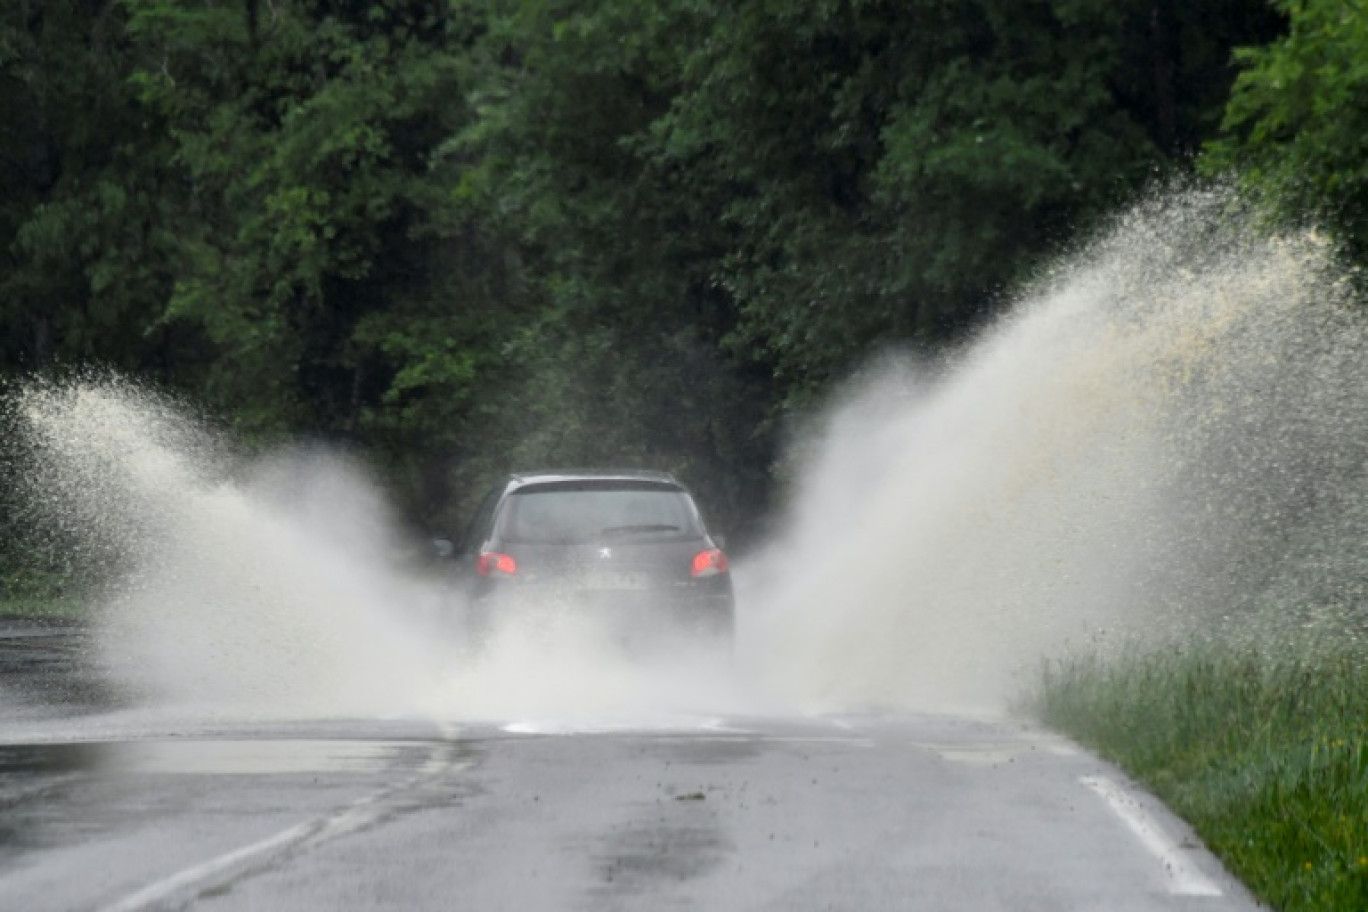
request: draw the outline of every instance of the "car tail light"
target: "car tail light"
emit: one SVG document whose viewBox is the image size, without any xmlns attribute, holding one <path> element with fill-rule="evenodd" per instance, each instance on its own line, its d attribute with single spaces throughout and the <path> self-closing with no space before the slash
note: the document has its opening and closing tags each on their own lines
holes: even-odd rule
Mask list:
<svg viewBox="0 0 1368 912">
<path fill-rule="evenodd" d="M 481 552 L 477 559 L 477 572 L 482 576 L 492 577 L 511 576 L 517 573 L 517 564 L 514 558 L 509 555 L 497 552 Z"/>
<path fill-rule="evenodd" d="M 691 575 L 696 578 L 715 576 L 727 572 L 729 568 L 727 557 L 721 550 L 711 549 L 699 553 L 692 559 Z"/>
</svg>

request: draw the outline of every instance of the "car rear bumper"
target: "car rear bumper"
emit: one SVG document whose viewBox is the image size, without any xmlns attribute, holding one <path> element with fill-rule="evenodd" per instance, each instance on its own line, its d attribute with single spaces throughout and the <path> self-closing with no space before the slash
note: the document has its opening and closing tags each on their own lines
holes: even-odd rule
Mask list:
<svg viewBox="0 0 1368 912">
<path fill-rule="evenodd" d="M 734 597 L 729 585 L 689 586 L 642 589 L 595 589 L 529 584 L 491 585 L 477 594 L 474 602 L 483 625 L 492 626 L 519 617 L 583 618 L 587 623 L 605 625 L 608 629 L 636 634 L 653 631 L 719 636 L 730 636 L 734 628 Z"/>
</svg>

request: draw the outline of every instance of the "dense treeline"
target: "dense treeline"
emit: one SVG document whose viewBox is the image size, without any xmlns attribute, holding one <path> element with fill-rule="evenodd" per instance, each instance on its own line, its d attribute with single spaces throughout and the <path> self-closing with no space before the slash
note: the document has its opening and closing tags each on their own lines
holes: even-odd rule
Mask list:
<svg viewBox="0 0 1368 912">
<path fill-rule="evenodd" d="M 1358 252 L 1368 252 L 1368 25 L 1349 0 L 902 0 L 12 0 L 0 9 L 0 246 L 0 378 L 102 364 L 186 393 L 258 440 L 295 432 L 360 447 L 387 468 L 420 523 L 447 526 L 491 473 L 532 464 L 642 463 L 680 471 L 732 529 L 762 507 L 781 420 L 884 344 L 933 344 L 962 334 L 992 312 L 1004 290 L 1155 177 L 1207 161 L 1211 169 L 1239 168 L 1292 204 L 1329 210 Z"/>
</svg>

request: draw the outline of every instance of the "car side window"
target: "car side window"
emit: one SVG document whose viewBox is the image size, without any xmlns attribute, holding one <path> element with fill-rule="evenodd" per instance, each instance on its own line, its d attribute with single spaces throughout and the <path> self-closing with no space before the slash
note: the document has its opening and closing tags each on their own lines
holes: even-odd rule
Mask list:
<svg viewBox="0 0 1368 912">
<path fill-rule="evenodd" d="M 466 531 L 465 537 L 462 543 L 462 551 L 470 552 L 482 545 L 489 533 L 489 528 L 493 513 L 504 487 L 501 485 L 488 492 L 482 501 Z"/>
</svg>

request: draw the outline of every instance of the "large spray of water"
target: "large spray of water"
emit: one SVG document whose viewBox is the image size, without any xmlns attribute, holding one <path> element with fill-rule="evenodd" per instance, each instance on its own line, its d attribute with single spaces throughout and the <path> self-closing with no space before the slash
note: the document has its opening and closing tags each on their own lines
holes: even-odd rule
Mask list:
<svg viewBox="0 0 1368 912">
<path fill-rule="evenodd" d="M 1331 625 L 1341 635 L 1366 594 L 1368 520 L 1368 333 L 1348 276 L 1316 233 L 1260 230 L 1227 193 L 1191 191 L 1140 206 L 1021 296 L 1009 315 L 975 342 L 937 365 L 890 357 L 845 392 L 802 441 L 788 523 L 763 554 L 738 570 L 741 627 L 732 680 L 717 675 L 718 659 L 675 653 L 625 657 L 602 632 L 566 619 L 536 628 L 504 627 L 480 649 L 432 621 L 433 590 L 401 569 L 384 504 L 353 466 L 322 453 L 293 453 L 243 471 L 209 433 L 158 397 L 119 381 L 30 386 L 13 404 L 32 457 L 28 480 L 47 516 L 124 571 L 98 602 L 105 662 L 126 688 L 144 699 L 236 711 L 318 714 L 435 713 L 451 717 L 734 712 L 867 707 L 998 712 L 1043 657 L 1082 642 Z"/>
<path fill-rule="evenodd" d="M 36 495 L 49 522 L 63 528 L 76 560 L 116 565 L 92 600 L 102 659 L 123 689 L 138 701 L 192 711 L 264 714 L 369 713 L 412 711 L 441 659 L 417 625 L 394 623 L 393 618 L 424 603 L 423 586 L 394 571 L 394 534 L 382 500 L 348 461 L 322 451 L 281 453 L 236 471 L 220 440 L 174 405 L 133 383 L 107 379 L 28 387 L 18 403 L 29 446 L 27 487 Z"/>
<path fill-rule="evenodd" d="M 1368 327 L 1328 244 L 1313 231 L 1269 234 L 1227 192 L 1188 193 L 1143 204 L 1021 297 L 1009 317 L 937 371 L 885 370 L 852 392 L 832 413 L 801 479 L 791 531 L 763 565 L 766 596 L 751 636 L 772 681 L 789 692 L 837 706 L 856 703 L 965 709 L 999 708 L 1047 656 L 1073 645 L 1139 642 L 1202 635 L 1279 637 L 1300 626 L 1331 623 L 1340 636 L 1368 581 L 1363 507 L 1368 501 Z"/>
</svg>

